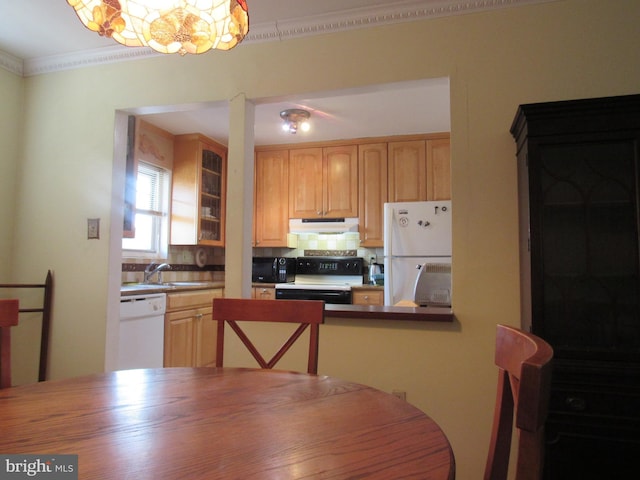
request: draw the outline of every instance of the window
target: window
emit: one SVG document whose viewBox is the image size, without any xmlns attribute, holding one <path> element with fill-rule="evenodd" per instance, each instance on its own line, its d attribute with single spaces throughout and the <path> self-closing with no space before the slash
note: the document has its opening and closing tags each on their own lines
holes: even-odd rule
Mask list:
<svg viewBox="0 0 640 480">
<path fill-rule="evenodd" d="M 137 170 L 136 187 L 135 222 L 135 236 L 131 238 L 123 238 L 122 246 L 126 256 L 145 258 L 167 258 L 168 244 L 168 225 L 170 181 L 170 172 L 149 163 L 139 162 Z"/>
</svg>

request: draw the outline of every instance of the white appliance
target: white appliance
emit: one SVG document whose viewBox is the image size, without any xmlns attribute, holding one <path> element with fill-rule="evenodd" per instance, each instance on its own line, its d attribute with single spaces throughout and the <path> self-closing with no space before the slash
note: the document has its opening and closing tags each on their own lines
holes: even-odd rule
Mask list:
<svg viewBox="0 0 640 480">
<path fill-rule="evenodd" d="M 119 342 L 118 369 L 153 368 L 163 368 L 164 344 L 164 316 L 166 309 L 166 294 L 162 293 L 153 293 L 155 294 L 122 296 L 120 304 L 120 319 Z"/>
<path fill-rule="evenodd" d="M 451 262 L 452 248 L 451 217 L 451 201 L 427 201 L 417 202 L 384 203 L 384 271 L 385 305 L 391 306 L 403 301 L 415 302 L 421 305 L 450 306 L 451 298 Z"/>
<path fill-rule="evenodd" d="M 364 260 L 360 257 L 333 257 L 309 256 L 307 257 L 297 257 L 296 262 L 296 270 L 295 283 L 279 283 L 275 285 L 276 300 L 284 299 L 321 300 L 328 304 L 352 304 L 352 287 L 363 285 L 363 276 Z"/>
</svg>

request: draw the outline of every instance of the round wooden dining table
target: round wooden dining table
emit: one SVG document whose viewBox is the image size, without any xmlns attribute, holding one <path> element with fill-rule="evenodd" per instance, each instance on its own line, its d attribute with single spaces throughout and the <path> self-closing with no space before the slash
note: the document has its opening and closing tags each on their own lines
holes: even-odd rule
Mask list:
<svg viewBox="0 0 640 480">
<path fill-rule="evenodd" d="M 119 371 L 21 386 L 0 390 L 0 454 L 40 454 L 77 455 L 79 479 L 169 479 L 190 478 L 213 479 L 336 479 L 359 478 L 382 479 L 408 478 L 445 480 L 454 478 L 455 464 L 449 441 L 436 422 L 414 406 L 392 395 L 364 385 L 330 377 L 272 370 L 224 368 L 163 368 Z"/>
</svg>

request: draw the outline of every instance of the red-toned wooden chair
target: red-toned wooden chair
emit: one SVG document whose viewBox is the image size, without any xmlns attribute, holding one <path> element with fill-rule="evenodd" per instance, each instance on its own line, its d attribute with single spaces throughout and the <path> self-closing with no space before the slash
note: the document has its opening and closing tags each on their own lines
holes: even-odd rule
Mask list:
<svg viewBox="0 0 640 480">
<path fill-rule="evenodd" d="M 10 328 L 18 325 L 19 307 L 19 301 L 16 299 L 0 299 L 0 388 L 11 387 L 11 353 Z"/>
<path fill-rule="evenodd" d="M 308 300 L 271 300 L 249 299 L 215 298 L 213 302 L 213 317 L 218 323 L 216 366 L 223 367 L 224 345 L 224 330 L 226 322 L 233 329 L 246 347 L 256 360 L 262 369 L 272 369 L 306 329 L 310 328 L 307 372 L 311 374 L 317 374 L 318 360 L 319 325 L 324 322 L 324 302 Z M 255 322 L 296 323 L 300 325 L 270 360 L 266 361 L 239 325 L 239 321 L 246 322 Z"/>
<path fill-rule="evenodd" d="M 509 326 L 497 325 L 495 362 L 499 369 L 498 387 L 490 447 L 484 476 L 484 480 L 506 480 L 508 468 L 514 418 L 515 412 L 515 426 L 518 436 L 516 480 L 538 480 L 542 478 L 544 445 L 544 425 L 546 420 L 549 400 L 553 351 L 552 347 L 539 337 Z"/>
</svg>

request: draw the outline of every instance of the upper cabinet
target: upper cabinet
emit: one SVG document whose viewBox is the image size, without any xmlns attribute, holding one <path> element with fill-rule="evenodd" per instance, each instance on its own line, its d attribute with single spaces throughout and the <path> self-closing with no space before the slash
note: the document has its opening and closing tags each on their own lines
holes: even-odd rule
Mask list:
<svg viewBox="0 0 640 480">
<path fill-rule="evenodd" d="M 387 201 L 388 179 L 387 143 L 359 144 L 358 151 L 359 185 L 359 222 L 360 244 L 364 247 L 375 247 L 383 245 L 383 205 Z"/>
<path fill-rule="evenodd" d="M 426 162 L 426 148 L 425 141 L 421 140 L 407 141 L 391 142 L 388 144 L 389 166 L 389 202 L 404 202 L 421 201 L 427 199 Z"/>
<path fill-rule="evenodd" d="M 279 247 L 287 245 L 289 209 L 288 203 L 289 197 L 288 189 L 289 185 L 289 150 L 275 150 L 273 151 L 257 151 L 255 159 L 254 232 L 255 237 L 254 246 L 259 247 Z"/>
<path fill-rule="evenodd" d="M 203 135 L 195 134 L 175 136 L 174 151 L 173 184 L 171 226 L 171 245 L 195 245 L 224 246 L 224 223 L 226 192 L 226 148 Z"/>
<path fill-rule="evenodd" d="M 329 142 L 325 144 L 276 146 L 265 146 L 256 148 L 255 190 L 254 247 L 287 247 L 288 218 L 359 218 L 360 245 L 364 247 L 383 247 L 383 206 L 385 202 L 440 200 L 451 200 L 449 133 L 363 139 L 346 143 Z"/>
<path fill-rule="evenodd" d="M 450 139 L 447 135 L 447 138 L 439 138 L 426 141 L 426 159 L 427 189 L 427 200 L 451 200 L 451 168 L 450 145 Z"/>
<path fill-rule="evenodd" d="M 450 143 L 449 134 L 443 134 L 423 140 L 389 141 L 388 146 L 389 167 L 388 171 L 389 181 L 388 202 L 406 202 L 432 200 L 451 200 L 450 175 Z"/>
<path fill-rule="evenodd" d="M 323 167 L 324 205 L 323 216 L 332 218 L 339 217 L 358 217 L 358 161 L 356 144 L 343 146 L 327 147 L 323 148 Z"/>
<path fill-rule="evenodd" d="M 312 148 L 294 149 L 289 150 L 289 218 L 358 217 L 358 168 L 357 145 L 347 145 Z"/>
</svg>

